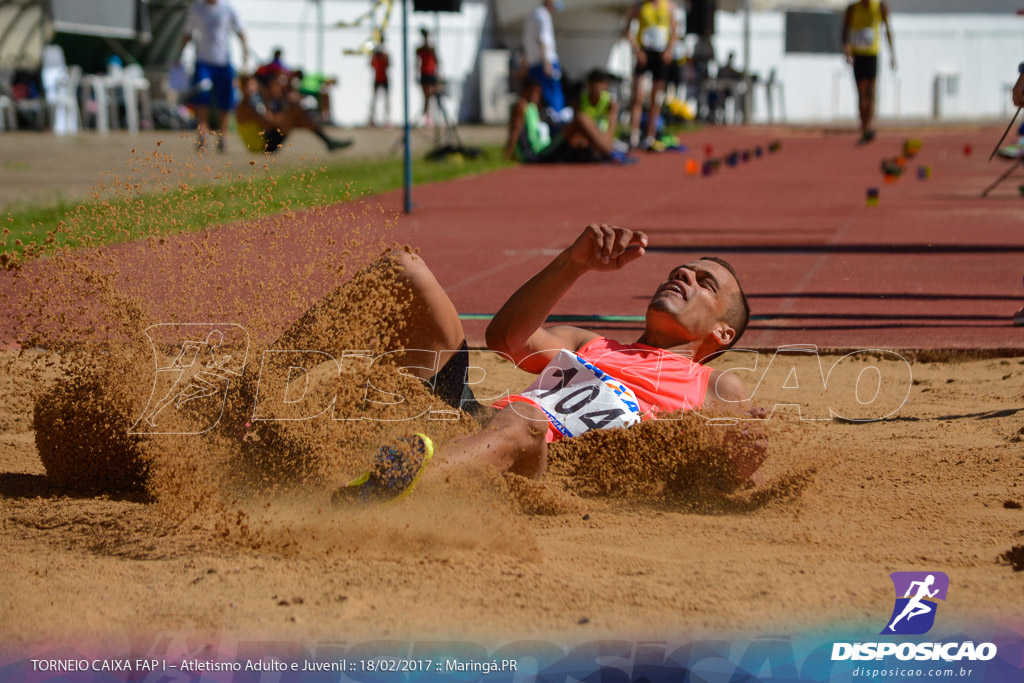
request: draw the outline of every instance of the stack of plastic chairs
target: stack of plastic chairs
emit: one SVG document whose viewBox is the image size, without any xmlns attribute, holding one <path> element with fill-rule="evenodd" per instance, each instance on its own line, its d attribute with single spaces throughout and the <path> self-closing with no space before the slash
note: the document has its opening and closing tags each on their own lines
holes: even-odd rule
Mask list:
<svg viewBox="0 0 1024 683">
<path fill-rule="evenodd" d="M 17 112 L 13 100 L 8 96 L 4 94 L 0 94 L 0 131 L 5 131 L 8 127 L 12 130 L 17 130 Z"/>
<path fill-rule="evenodd" d="M 69 70 L 66 64 L 63 49 L 57 45 L 47 45 L 43 47 L 42 59 L 41 80 L 50 114 L 53 132 L 57 135 L 76 135 L 80 129 L 81 121 L 77 98 L 77 90 L 81 75 L 81 68 L 77 66 Z"/>
<path fill-rule="evenodd" d="M 122 69 L 121 76 L 121 86 L 124 94 L 127 126 L 132 133 L 138 133 L 140 125 L 140 110 L 139 105 L 141 101 L 141 121 L 152 121 L 152 109 L 150 93 L 150 82 L 145 77 L 142 67 L 137 64 L 129 64 Z"/>
</svg>

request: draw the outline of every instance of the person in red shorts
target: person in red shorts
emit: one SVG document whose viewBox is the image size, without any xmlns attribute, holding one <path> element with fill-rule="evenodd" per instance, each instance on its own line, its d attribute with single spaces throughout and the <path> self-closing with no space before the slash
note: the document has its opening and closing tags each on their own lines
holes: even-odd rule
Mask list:
<svg viewBox="0 0 1024 683">
<path fill-rule="evenodd" d="M 427 126 L 432 126 L 429 110 L 431 99 L 437 93 L 438 81 L 438 60 L 435 49 L 431 44 L 429 33 L 426 28 L 421 28 L 421 32 L 423 43 L 416 51 L 416 56 L 418 63 L 419 78 L 424 100 L 423 118 Z"/>
<path fill-rule="evenodd" d="M 384 47 L 382 40 L 373 51 L 370 62 L 374 75 L 374 82 L 369 123 L 371 127 L 376 126 L 377 95 L 383 91 L 383 96 L 385 112 L 385 125 L 390 123 L 389 81 L 388 74 L 390 63 L 389 57 Z"/>
<path fill-rule="evenodd" d="M 672 268 L 647 305 L 645 329 L 636 342 L 626 345 L 574 326 L 543 326 L 552 309 L 585 272 L 614 272 L 643 257 L 649 240 L 644 233 L 613 226 L 592 224 L 548 265 L 514 293 L 493 318 L 486 331 L 487 347 L 506 355 L 521 368 L 539 376 L 533 384 L 518 395 L 497 402 L 492 409 L 478 405 L 466 381 L 468 354 L 464 332 L 456 309 L 422 259 L 406 252 L 395 253 L 401 286 L 412 294 L 403 348 L 437 354 L 438 372 L 411 364 L 403 369 L 423 379 L 449 404 L 483 416 L 481 431 L 448 443 L 433 470 L 491 465 L 498 470 L 536 478 L 545 471 L 548 443 L 598 429 L 629 426 L 670 411 L 702 409 L 726 414 L 764 416 L 753 408 L 742 383 L 733 373 L 716 371 L 702 363 L 711 356 L 734 345 L 748 324 L 750 309 L 732 266 L 718 258 L 705 257 Z M 433 456 L 434 446 L 427 435 L 416 434 L 380 448 L 371 469 L 334 493 L 336 502 L 390 500 L 409 493 Z M 746 481 L 762 463 L 766 452 L 764 441 L 753 437 L 735 441 L 734 475 Z"/>
</svg>

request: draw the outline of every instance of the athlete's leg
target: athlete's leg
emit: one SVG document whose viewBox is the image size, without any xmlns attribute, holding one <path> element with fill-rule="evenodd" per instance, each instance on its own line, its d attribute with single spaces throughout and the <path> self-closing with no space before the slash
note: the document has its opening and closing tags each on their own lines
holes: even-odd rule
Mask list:
<svg viewBox="0 0 1024 683">
<path fill-rule="evenodd" d="M 874 106 L 875 80 L 865 78 L 857 81 L 858 94 L 859 98 L 859 112 L 861 124 L 861 134 L 871 130 L 873 118 Z"/>
<path fill-rule="evenodd" d="M 631 128 L 630 141 L 631 146 L 639 145 L 640 124 L 642 116 L 642 93 L 644 82 L 644 72 L 640 71 L 634 74 L 632 84 L 630 104 L 630 124 Z"/>
<path fill-rule="evenodd" d="M 583 146 L 579 142 L 584 141 L 601 154 L 606 157 L 610 155 L 613 150 L 613 142 L 610 135 L 604 134 L 593 120 L 585 114 L 577 113 L 572 122 L 565 128 L 564 133 L 566 140 L 575 147 Z"/>
<path fill-rule="evenodd" d="M 209 107 L 206 105 L 193 105 L 195 116 L 197 122 L 198 134 L 201 140 L 205 141 L 205 139 L 209 133 Z"/>
<path fill-rule="evenodd" d="M 428 380 L 449 361 L 465 340 L 465 334 L 456 309 L 420 256 L 397 250 L 373 262 L 333 292 L 314 304 L 270 346 L 275 349 L 316 349 L 340 358 L 349 348 L 337 344 L 365 343 L 351 340 L 352 325 L 379 325 L 381 329 L 367 330 L 366 334 L 387 336 L 387 350 L 395 351 L 388 357 L 397 364 L 410 367 L 407 372 Z M 368 295 L 380 299 L 380 304 L 372 314 L 377 318 L 372 322 L 365 320 L 368 311 L 360 308 Z M 383 297 L 394 297 L 393 301 L 385 301 Z M 408 350 L 421 350 L 415 354 Z"/>
<path fill-rule="evenodd" d="M 489 465 L 501 472 L 510 472 L 529 477 L 538 477 L 545 471 L 547 462 L 547 444 L 545 438 L 548 424 L 542 411 L 529 403 L 517 402 L 495 413 L 494 417 L 478 432 L 453 441 L 441 447 L 438 453 L 435 478 L 449 471 Z"/>
<path fill-rule="evenodd" d="M 410 299 L 407 307 L 403 312 L 404 324 L 398 332 L 400 347 L 407 350 L 405 354 L 397 354 L 396 363 L 415 365 L 423 361 L 425 350 L 431 357 L 436 354 L 437 362 L 435 368 L 414 367 L 409 370 L 417 376 L 428 379 L 444 366 L 465 341 L 465 333 L 456 308 L 422 258 L 404 251 L 396 251 L 389 257 L 397 268 L 396 277 L 398 286 Z"/>
<path fill-rule="evenodd" d="M 657 128 L 657 122 L 661 108 L 661 96 L 665 89 L 666 84 L 665 80 L 654 80 L 652 84 L 649 103 L 649 116 L 645 135 L 649 139 L 654 139 Z"/>
</svg>

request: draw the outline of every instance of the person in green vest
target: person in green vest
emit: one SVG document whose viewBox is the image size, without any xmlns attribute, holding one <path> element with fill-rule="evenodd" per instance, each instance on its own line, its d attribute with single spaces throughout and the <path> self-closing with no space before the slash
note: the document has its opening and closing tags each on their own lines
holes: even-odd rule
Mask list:
<svg viewBox="0 0 1024 683">
<path fill-rule="evenodd" d="M 337 79 L 318 72 L 305 73 L 302 69 L 292 72 L 293 79 L 298 81 L 297 90 L 301 96 L 316 98 L 316 110 L 322 125 L 331 125 L 330 100 L 329 89 L 337 85 Z"/>
<path fill-rule="evenodd" d="M 559 128 L 554 128 L 541 118 L 539 107 L 543 92 L 540 83 L 530 76 L 523 80 L 520 98 L 512 108 L 505 151 L 505 159 L 516 159 L 530 163 L 577 163 L 609 161 L 619 163 L 629 163 L 633 161 L 630 157 L 614 149 L 613 142 L 610 134 L 603 133 L 593 119 L 585 113 L 577 112 L 571 122 Z"/>
<path fill-rule="evenodd" d="M 880 27 L 884 23 L 889 47 L 892 71 L 896 71 L 896 63 L 892 32 L 889 22 L 889 9 L 885 0 L 858 0 L 847 7 L 844 17 L 841 40 L 848 62 L 852 64 L 859 97 L 860 131 L 861 135 L 858 144 L 867 144 L 875 138 L 875 132 L 873 126 L 878 59 L 881 44 Z"/>
<path fill-rule="evenodd" d="M 608 75 L 603 69 L 594 69 L 587 75 L 586 86 L 581 92 L 577 112 L 584 114 L 594 121 L 600 131 L 609 136 L 613 136 L 615 127 L 618 120 L 619 106 L 617 101 L 608 90 Z"/>
</svg>

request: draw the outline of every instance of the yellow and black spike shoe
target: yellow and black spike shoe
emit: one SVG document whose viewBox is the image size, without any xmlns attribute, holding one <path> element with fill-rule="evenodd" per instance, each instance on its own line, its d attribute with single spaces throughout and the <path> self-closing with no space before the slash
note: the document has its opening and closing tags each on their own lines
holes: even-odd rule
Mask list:
<svg viewBox="0 0 1024 683">
<path fill-rule="evenodd" d="M 431 439 L 421 432 L 411 436 L 401 438 L 380 448 L 370 469 L 333 493 L 331 501 L 335 504 L 342 504 L 350 502 L 391 502 L 399 500 L 411 493 L 434 453 L 434 446 Z"/>
</svg>

